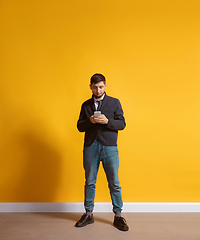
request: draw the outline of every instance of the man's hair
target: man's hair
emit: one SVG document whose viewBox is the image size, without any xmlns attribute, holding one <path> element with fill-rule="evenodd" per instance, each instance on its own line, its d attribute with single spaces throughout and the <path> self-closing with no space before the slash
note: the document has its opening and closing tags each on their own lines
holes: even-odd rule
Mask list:
<svg viewBox="0 0 200 240">
<path fill-rule="evenodd" d="M 93 75 L 90 80 L 90 82 L 91 86 L 94 82 L 94 84 L 98 83 L 102 81 L 103 81 L 105 85 L 106 81 L 105 77 L 101 74 L 96 73 L 96 74 Z"/>
</svg>

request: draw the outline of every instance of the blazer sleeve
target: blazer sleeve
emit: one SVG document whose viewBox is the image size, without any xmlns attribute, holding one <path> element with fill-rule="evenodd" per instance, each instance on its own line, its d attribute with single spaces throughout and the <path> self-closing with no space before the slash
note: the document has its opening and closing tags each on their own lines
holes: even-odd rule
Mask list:
<svg viewBox="0 0 200 240">
<path fill-rule="evenodd" d="M 78 121 L 77 122 L 77 127 L 80 132 L 84 132 L 93 127 L 94 127 L 94 124 L 91 123 L 90 118 L 89 118 L 86 116 L 84 104 L 83 104 L 81 108 L 81 110 Z"/>
<path fill-rule="evenodd" d="M 114 111 L 114 118 L 110 118 L 108 124 L 107 123 L 107 128 L 108 128 L 115 131 L 122 130 L 124 129 L 126 125 L 124 115 L 122 108 L 122 107 L 119 100 L 117 98 L 116 107 Z"/>
</svg>

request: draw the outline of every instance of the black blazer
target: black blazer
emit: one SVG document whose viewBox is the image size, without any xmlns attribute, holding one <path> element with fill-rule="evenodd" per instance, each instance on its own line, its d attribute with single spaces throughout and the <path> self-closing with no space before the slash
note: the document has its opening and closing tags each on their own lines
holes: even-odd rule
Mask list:
<svg viewBox="0 0 200 240">
<path fill-rule="evenodd" d="M 77 123 L 77 127 L 80 132 L 85 132 L 85 135 L 84 146 L 90 146 L 94 141 L 96 138 L 102 145 L 107 146 L 117 146 L 117 144 L 118 130 L 122 130 L 124 129 L 126 125 L 125 120 L 123 115 L 123 111 L 119 100 L 115 98 L 110 97 L 105 94 L 101 108 L 101 113 L 105 115 L 109 120 L 108 124 L 94 124 L 90 122 L 90 118 L 94 113 L 95 110 L 94 101 L 93 97 L 82 104 L 80 115 Z"/>
</svg>

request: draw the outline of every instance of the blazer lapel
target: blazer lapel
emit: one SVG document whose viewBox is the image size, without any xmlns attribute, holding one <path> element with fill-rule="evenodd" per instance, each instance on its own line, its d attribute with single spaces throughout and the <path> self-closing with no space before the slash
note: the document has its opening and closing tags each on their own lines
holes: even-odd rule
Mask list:
<svg viewBox="0 0 200 240">
<path fill-rule="evenodd" d="M 93 101 L 91 101 L 92 105 L 92 108 L 93 112 L 96 111 L 94 104 L 94 98 L 93 95 L 91 100 Z"/>
<path fill-rule="evenodd" d="M 105 92 L 105 96 L 104 96 L 101 108 L 102 110 L 106 105 L 106 103 L 108 99 L 106 94 Z"/>
</svg>

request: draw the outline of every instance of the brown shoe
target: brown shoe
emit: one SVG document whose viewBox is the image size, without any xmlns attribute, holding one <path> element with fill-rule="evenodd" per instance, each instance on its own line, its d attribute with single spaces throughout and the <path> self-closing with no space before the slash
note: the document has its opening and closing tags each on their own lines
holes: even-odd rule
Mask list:
<svg viewBox="0 0 200 240">
<path fill-rule="evenodd" d="M 128 224 L 127 226 L 126 220 L 122 217 L 115 217 L 114 219 L 114 223 L 113 223 L 115 227 L 122 231 L 128 231 L 129 229 Z"/>
<path fill-rule="evenodd" d="M 80 219 L 80 220 L 76 222 L 75 226 L 78 227 L 83 227 L 89 224 L 94 223 L 94 220 L 93 215 L 89 216 L 88 214 L 84 213 Z"/>
</svg>

